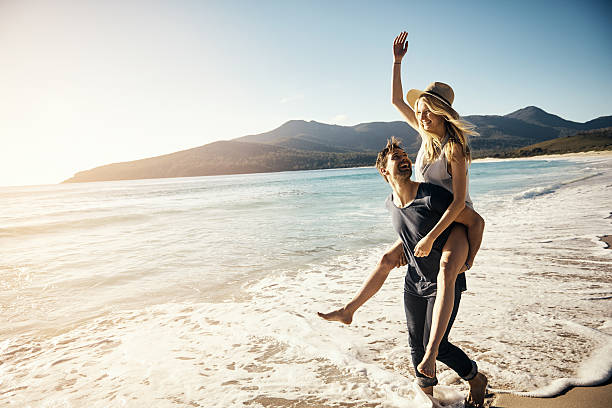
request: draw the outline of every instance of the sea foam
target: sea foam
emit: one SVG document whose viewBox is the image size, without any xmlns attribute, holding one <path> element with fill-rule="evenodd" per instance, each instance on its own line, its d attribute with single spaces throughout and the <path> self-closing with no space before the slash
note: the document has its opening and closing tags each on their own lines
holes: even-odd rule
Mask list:
<svg viewBox="0 0 612 408">
<path fill-rule="evenodd" d="M 306 404 L 320 407 L 373 405 L 391 407 L 460 406 L 467 390 L 465 382 L 443 364 L 438 364 L 436 401 L 431 401 L 414 384 L 402 300 L 404 269 L 393 270 L 379 293 L 358 311 L 351 326 L 323 320 L 315 314 L 340 307 L 352 298 L 395 237 L 383 205 L 388 188 L 372 168 L 317 172 L 313 182 L 307 172 L 191 180 L 122 182 L 44 189 L 32 203 L 34 218 L 16 201 L 2 217 L 42 225 L 66 211 L 87 207 L 94 221 L 66 228 L 57 224 L 52 241 L 44 231 L 1 236 L 3 287 L 1 310 L 6 319 L 2 326 L 0 402 L 17 406 L 191 406 L 226 407 Z M 487 223 L 482 249 L 467 276 L 468 286 L 449 339 L 478 363 L 494 390 L 550 396 L 573 384 L 595 384 L 610 376 L 610 306 L 612 253 L 597 242 L 609 227 L 611 192 L 609 162 L 586 163 L 601 174 L 566 184 L 549 171 L 544 186 L 557 186 L 552 193 L 514 199 L 515 195 L 543 185 L 527 187 L 521 162 L 502 163 L 509 185 L 490 179 L 487 188 L 473 195 L 476 207 Z M 96 202 L 102 199 L 113 215 L 142 214 L 146 222 L 112 219 L 104 226 L 97 224 Z M 585 177 L 578 165 L 554 167 L 574 174 L 569 180 Z M 535 163 L 525 163 L 535 173 L 548 171 Z M 475 192 L 479 190 L 478 177 L 472 177 Z M 241 183 L 232 191 L 232 179 Z M 21 199 L 31 202 L 26 190 Z"/>
</svg>

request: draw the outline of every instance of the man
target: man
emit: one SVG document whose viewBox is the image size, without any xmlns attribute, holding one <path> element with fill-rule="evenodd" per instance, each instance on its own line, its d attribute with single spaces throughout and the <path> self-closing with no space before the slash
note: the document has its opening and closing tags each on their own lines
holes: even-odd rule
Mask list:
<svg viewBox="0 0 612 408">
<path fill-rule="evenodd" d="M 392 249 L 385 254 L 356 297 L 344 307 L 330 313 L 318 313 L 323 319 L 350 324 L 356 310 L 378 291 L 393 268 L 406 264 L 406 259 L 398 256 L 399 251 L 406 255 L 409 265 L 405 279 L 404 292 L 404 302 L 413 364 L 418 383 L 426 394 L 433 395 L 433 386 L 437 384 L 435 373 L 435 359 L 442 361 L 470 384 L 470 390 L 465 406 L 482 407 L 487 383 L 486 377 L 478 371 L 476 363 L 469 359 L 463 351 L 448 341 L 448 336 L 458 309 L 462 291 L 466 290 L 465 274 L 459 272 L 461 265 L 451 265 L 445 261 L 448 256 L 443 249 L 452 227 L 447 228 L 436 240 L 429 255 L 425 257 L 416 257 L 413 252 L 416 245 L 436 224 L 452 200 L 452 194 L 443 188 L 429 183 L 418 183 L 411 180 L 412 164 L 394 137 L 379 154 L 376 165 L 380 173 L 390 185 L 393 191 L 386 201 L 394 226 L 400 237 Z M 470 207 L 466 207 L 455 220 L 469 228 L 483 228 L 482 220 Z M 463 259 L 468 257 L 468 248 L 466 244 Z M 395 260 L 402 258 L 399 266 Z M 426 364 L 431 359 L 433 364 Z"/>
</svg>

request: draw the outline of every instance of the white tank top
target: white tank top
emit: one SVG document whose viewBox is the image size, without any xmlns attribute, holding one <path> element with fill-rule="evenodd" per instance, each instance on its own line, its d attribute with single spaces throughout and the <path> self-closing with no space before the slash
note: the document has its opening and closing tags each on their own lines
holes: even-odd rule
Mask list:
<svg viewBox="0 0 612 408">
<path fill-rule="evenodd" d="M 422 143 L 417 155 L 414 168 L 415 169 L 414 176 L 415 181 L 420 182 L 426 182 L 434 184 L 444 188 L 450 192 L 453 193 L 452 182 L 452 177 L 448 171 L 448 162 L 443 149 L 448 140 L 449 136 L 447 135 L 442 143 L 442 149 L 438 158 L 434 161 L 430 163 L 425 163 L 424 142 Z M 473 209 L 473 204 L 469 194 L 469 174 L 466 170 L 466 205 Z"/>
</svg>

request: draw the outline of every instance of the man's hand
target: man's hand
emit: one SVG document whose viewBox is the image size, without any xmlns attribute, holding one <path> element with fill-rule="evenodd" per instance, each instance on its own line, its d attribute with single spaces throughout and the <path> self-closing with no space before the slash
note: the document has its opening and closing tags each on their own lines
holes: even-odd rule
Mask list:
<svg viewBox="0 0 612 408">
<path fill-rule="evenodd" d="M 380 262 L 381 265 L 386 265 L 389 271 L 395 268 L 401 267 L 407 265 L 408 261 L 405 253 L 401 239 L 398 239 L 391 248 L 389 248 L 382 258 Z"/>
<path fill-rule="evenodd" d="M 404 251 L 402 246 L 402 248 L 398 262 L 396 267 L 400 267 L 404 266 L 408 264 L 408 261 Z"/>
<path fill-rule="evenodd" d="M 424 257 L 428 256 L 432 248 L 434 242 L 435 241 L 428 236 L 430 235 L 427 235 L 419 241 L 415 247 L 414 251 L 414 255 L 417 257 Z"/>
</svg>

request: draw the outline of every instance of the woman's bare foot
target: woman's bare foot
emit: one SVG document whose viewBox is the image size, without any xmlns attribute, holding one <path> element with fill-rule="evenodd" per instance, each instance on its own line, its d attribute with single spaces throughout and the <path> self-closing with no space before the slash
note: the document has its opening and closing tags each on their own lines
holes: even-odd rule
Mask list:
<svg viewBox="0 0 612 408">
<path fill-rule="evenodd" d="M 427 377 L 434 378 L 436 373 L 436 358 L 437 356 L 433 353 L 429 353 L 427 351 L 421 362 L 417 367 L 418 371 Z"/>
<path fill-rule="evenodd" d="M 352 321 L 353 317 L 353 313 L 345 309 L 347 308 L 342 308 L 335 311 L 328 313 L 324 313 L 318 312 L 317 314 L 324 319 L 330 321 L 338 321 L 345 324 L 350 325 Z"/>
<path fill-rule="evenodd" d="M 479 372 L 473 379 L 468 381 L 470 388 L 469 393 L 465 401 L 466 408 L 469 407 L 480 408 L 484 406 L 484 398 L 486 393 L 486 389 L 488 381 L 484 375 Z"/>
</svg>

